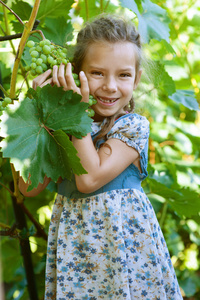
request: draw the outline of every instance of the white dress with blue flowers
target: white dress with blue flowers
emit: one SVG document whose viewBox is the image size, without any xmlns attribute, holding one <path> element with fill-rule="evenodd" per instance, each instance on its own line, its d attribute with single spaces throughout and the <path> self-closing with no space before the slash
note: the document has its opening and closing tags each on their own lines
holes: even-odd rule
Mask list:
<svg viewBox="0 0 200 300">
<path fill-rule="evenodd" d="M 68 299 L 81 300 L 97 300 L 101 299 L 124 300 L 143 299 L 147 300 L 158 299 L 163 300 L 167 299 L 174 300 L 182 299 L 175 274 L 166 245 L 152 206 L 141 187 L 141 182 L 147 175 L 147 159 L 149 124 L 146 118 L 136 114 L 128 114 L 116 120 L 114 126 L 107 135 L 107 139 L 114 138 L 119 139 L 137 150 L 140 155 L 141 173 L 132 163 L 128 168 L 112 181 L 92 194 L 83 194 L 77 191 L 74 179 L 71 183 L 65 179 L 60 185 L 59 190 L 54 206 L 50 225 L 47 255 L 45 300 L 64 300 Z M 100 131 L 103 123 L 92 123 L 92 138 Z M 102 141 L 96 146 L 99 147 Z"/>
</svg>

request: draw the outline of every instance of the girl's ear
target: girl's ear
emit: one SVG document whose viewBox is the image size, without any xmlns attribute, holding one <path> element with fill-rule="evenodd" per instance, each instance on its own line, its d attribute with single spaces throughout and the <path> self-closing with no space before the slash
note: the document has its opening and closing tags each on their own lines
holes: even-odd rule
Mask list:
<svg viewBox="0 0 200 300">
<path fill-rule="evenodd" d="M 135 79 L 134 85 L 134 89 L 136 89 L 140 81 L 142 73 L 142 69 L 140 69 Z"/>
</svg>

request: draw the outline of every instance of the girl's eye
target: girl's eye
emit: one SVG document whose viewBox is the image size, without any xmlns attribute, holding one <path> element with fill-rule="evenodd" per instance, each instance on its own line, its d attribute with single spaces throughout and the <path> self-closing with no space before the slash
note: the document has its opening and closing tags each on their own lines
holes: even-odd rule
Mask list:
<svg viewBox="0 0 200 300">
<path fill-rule="evenodd" d="M 124 73 L 120 74 L 120 77 L 131 77 L 131 74 L 127 73 Z"/>
<path fill-rule="evenodd" d="M 103 74 L 99 71 L 92 71 L 91 73 L 92 75 L 103 76 Z"/>
</svg>

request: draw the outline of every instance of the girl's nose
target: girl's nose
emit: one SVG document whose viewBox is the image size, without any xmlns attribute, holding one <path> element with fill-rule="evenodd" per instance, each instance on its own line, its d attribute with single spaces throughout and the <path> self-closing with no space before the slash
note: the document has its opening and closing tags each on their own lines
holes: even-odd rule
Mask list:
<svg viewBox="0 0 200 300">
<path fill-rule="evenodd" d="M 117 90 L 117 83 L 115 79 L 116 78 L 105 78 L 105 80 L 103 84 L 103 90 L 111 92 L 116 92 Z"/>
</svg>

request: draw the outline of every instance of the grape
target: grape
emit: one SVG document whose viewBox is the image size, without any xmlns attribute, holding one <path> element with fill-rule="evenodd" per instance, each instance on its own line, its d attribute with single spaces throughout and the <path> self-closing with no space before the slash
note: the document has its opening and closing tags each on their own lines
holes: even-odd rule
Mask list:
<svg viewBox="0 0 200 300">
<path fill-rule="evenodd" d="M 74 73 L 73 72 L 73 77 L 75 80 L 78 79 L 78 75 Z"/>
<path fill-rule="evenodd" d="M 49 54 L 51 52 L 51 48 L 47 45 L 44 45 L 42 49 L 44 54 Z"/>
<path fill-rule="evenodd" d="M 32 62 L 30 66 L 32 70 L 35 70 L 37 66 L 36 63 L 33 62 L 33 64 Z"/>
<path fill-rule="evenodd" d="M 47 61 L 49 64 L 52 64 L 54 59 L 53 58 L 52 56 L 48 56 Z"/>
<path fill-rule="evenodd" d="M 40 57 L 43 61 L 45 64 L 47 61 L 47 56 L 45 54 L 41 54 Z"/>
<path fill-rule="evenodd" d="M 75 81 L 76 86 L 78 86 L 79 88 L 80 84 L 80 80 L 78 79 L 73 80 Z"/>
<path fill-rule="evenodd" d="M 42 50 L 42 46 L 41 48 L 38 44 L 38 46 L 36 46 L 36 50 L 39 52 L 43 51 Z"/>
<path fill-rule="evenodd" d="M 41 74 L 43 71 L 43 70 L 42 66 L 37 66 L 35 70 L 37 74 Z"/>
<path fill-rule="evenodd" d="M 97 100 L 91 95 L 89 95 L 89 103 L 88 101 L 89 105 L 90 106 L 91 106 L 97 103 Z"/>
<path fill-rule="evenodd" d="M 66 65 L 68 62 L 68 60 L 63 58 L 62 61 L 62 63 Z"/>
<path fill-rule="evenodd" d="M 43 71 L 46 71 L 48 69 L 46 64 L 45 63 L 41 63 L 43 64 L 41 65 L 43 69 Z"/>
<path fill-rule="evenodd" d="M 35 50 L 31 52 L 30 55 L 35 58 L 39 56 L 39 55 L 38 51 Z"/>
<path fill-rule="evenodd" d="M 0 117 L 2 115 L 4 110 L 6 110 L 7 105 L 12 103 L 12 102 L 11 98 L 7 97 L 3 98 L 1 98 L 2 100 L 0 102 Z"/>
<path fill-rule="evenodd" d="M 5 97 L 1 103 L 2 103 L 1 106 L 2 106 L 1 109 L 2 111 L 7 105 L 12 103 L 12 101 L 9 97 Z"/>
<path fill-rule="evenodd" d="M 42 58 L 38 58 L 36 62 L 37 65 L 42 65 L 43 61 Z"/>
<path fill-rule="evenodd" d="M 88 115 L 89 117 L 93 117 L 95 114 L 94 110 L 90 108 L 88 110 Z"/>
<path fill-rule="evenodd" d="M 27 46 L 31 48 L 35 45 L 35 42 L 31 40 L 30 39 L 27 43 Z"/>
<path fill-rule="evenodd" d="M 43 40 L 39 42 L 39 46 L 42 47 L 44 46 L 44 40 Z"/>
<path fill-rule="evenodd" d="M 4 100 L 4 102 L 8 103 L 6 104 L 11 104 L 12 102 L 12 101 L 9 97 L 5 97 Z"/>
<path fill-rule="evenodd" d="M 44 40 L 44 45 L 51 45 L 51 42 L 47 39 Z"/>
<path fill-rule="evenodd" d="M 36 47 L 33 47 L 29 49 L 29 53 L 31 54 L 31 52 L 36 50 Z"/>
<path fill-rule="evenodd" d="M 31 75 L 34 76 L 36 75 L 36 72 L 33 68 L 30 72 Z"/>
</svg>

